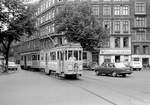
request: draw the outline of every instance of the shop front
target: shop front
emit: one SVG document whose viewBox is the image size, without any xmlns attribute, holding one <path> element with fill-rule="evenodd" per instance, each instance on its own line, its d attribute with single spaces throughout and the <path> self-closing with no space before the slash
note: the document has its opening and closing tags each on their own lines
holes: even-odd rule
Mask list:
<svg viewBox="0 0 150 105">
<path fill-rule="evenodd" d="M 129 49 L 100 49 L 99 60 L 99 65 L 100 65 L 104 62 L 110 62 L 114 63 L 119 62 L 130 62 L 131 60 L 131 50 Z"/>
</svg>

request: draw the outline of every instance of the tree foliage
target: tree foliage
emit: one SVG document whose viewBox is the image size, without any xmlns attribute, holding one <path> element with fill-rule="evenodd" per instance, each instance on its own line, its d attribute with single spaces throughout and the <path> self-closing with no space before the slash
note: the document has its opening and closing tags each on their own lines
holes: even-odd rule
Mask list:
<svg viewBox="0 0 150 105">
<path fill-rule="evenodd" d="M 35 11 L 35 10 L 34 6 L 27 6 L 23 4 L 19 1 L 21 0 L 1 0 L 0 3 L 0 52 L 4 55 L 6 62 L 7 67 L 8 65 L 9 51 L 12 43 L 15 41 L 19 41 L 21 37 L 25 35 L 27 36 L 31 36 L 36 31 L 35 24 L 35 17 L 34 19 L 33 15 Z"/>
<path fill-rule="evenodd" d="M 99 44 L 105 42 L 108 37 L 105 30 L 103 29 L 101 24 L 99 23 L 98 19 L 94 16 L 92 11 L 91 6 L 88 2 L 77 2 L 75 3 L 69 3 L 65 4 L 57 14 L 55 18 L 56 32 L 59 33 L 63 33 L 69 41 L 74 42 L 79 42 L 82 46 L 84 49 L 89 50 L 94 50 L 95 47 L 101 47 L 102 44 Z"/>
</svg>

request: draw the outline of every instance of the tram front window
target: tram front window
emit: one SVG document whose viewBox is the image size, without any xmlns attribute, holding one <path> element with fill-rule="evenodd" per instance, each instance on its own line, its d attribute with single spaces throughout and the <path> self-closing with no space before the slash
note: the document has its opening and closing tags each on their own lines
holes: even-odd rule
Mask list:
<svg viewBox="0 0 150 105">
<path fill-rule="evenodd" d="M 82 56 L 81 54 L 83 53 L 80 51 L 79 52 L 79 60 L 81 60 Z"/>
<path fill-rule="evenodd" d="M 68 52 L 68 60 L 72 55 L 72 51 L 70 49 Z"/>
<path fill-rule="evenodd" d="M 74 52 L 74 56 L 76 59 L 77 61 L 78 59 L 78 51 L 76 49 Z"/>
</svg>

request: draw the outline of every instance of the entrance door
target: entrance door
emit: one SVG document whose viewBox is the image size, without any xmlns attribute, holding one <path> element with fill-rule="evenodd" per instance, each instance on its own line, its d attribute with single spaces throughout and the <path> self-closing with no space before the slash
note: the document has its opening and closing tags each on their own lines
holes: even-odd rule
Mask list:
<svg viewBox="0 0 150 105">
<path fill-rule="evenodd" d="M 115 61 L 116 63 L 120 62 L 120 56 L 115 56 Z"/>
<path fill-rule="evenodd" d="M 99 64 L 99 53 L 97 52 L 92 52 L 92 62 L 97 62 L 95 63 Z"/>
<path fill-rule="evenodd" d="M 149 65 L 149 58 L 143 58 L 142 61 L 143 66 L 146 67 Z"/>
<path fill-rule="evenodd" d="M 25 55 L 24 58 L 24 66 L 26 70 L 27 64 L 27 60 Z"/>
<path fill-rule="evenodd" d="M 48 54 L 46 53 L 45 59 L 46 63 L 45 61 L 46 69 L 48 65 Z"/>
<path fill-rule="evenodd" d="M 58 54 L 59 54 L 59 73 L 64 72 L 63 68 L 64 70 L 64 53 L 60 51 Z"/>
</svg>

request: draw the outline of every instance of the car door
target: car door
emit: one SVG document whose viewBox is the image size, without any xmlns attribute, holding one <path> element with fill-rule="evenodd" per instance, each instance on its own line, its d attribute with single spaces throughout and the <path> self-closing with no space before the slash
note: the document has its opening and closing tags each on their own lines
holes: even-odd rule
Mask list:
<svg viewBox="0 0 150 105">
<path fill-rule="evenodd" d="M 112 67 L 110 63 L 108 63 L 107 66 L 107 72 L 105 73 L 110 74 L 112 71 Z"/>
<path fill-rule="evenodd" d="M 107 72 L 107 64 L 105 63 L 103 64 L 102 65 L 100 69 L 100 73 L 106 74 Z"/>
<path fill-rule="evenodd" d="M 114 73 L 115 67 L 113 63 L 112 63 L 110 63 L 109 66 L 109 73 L 110 75 L 113 71 Z"/>
</svg>

